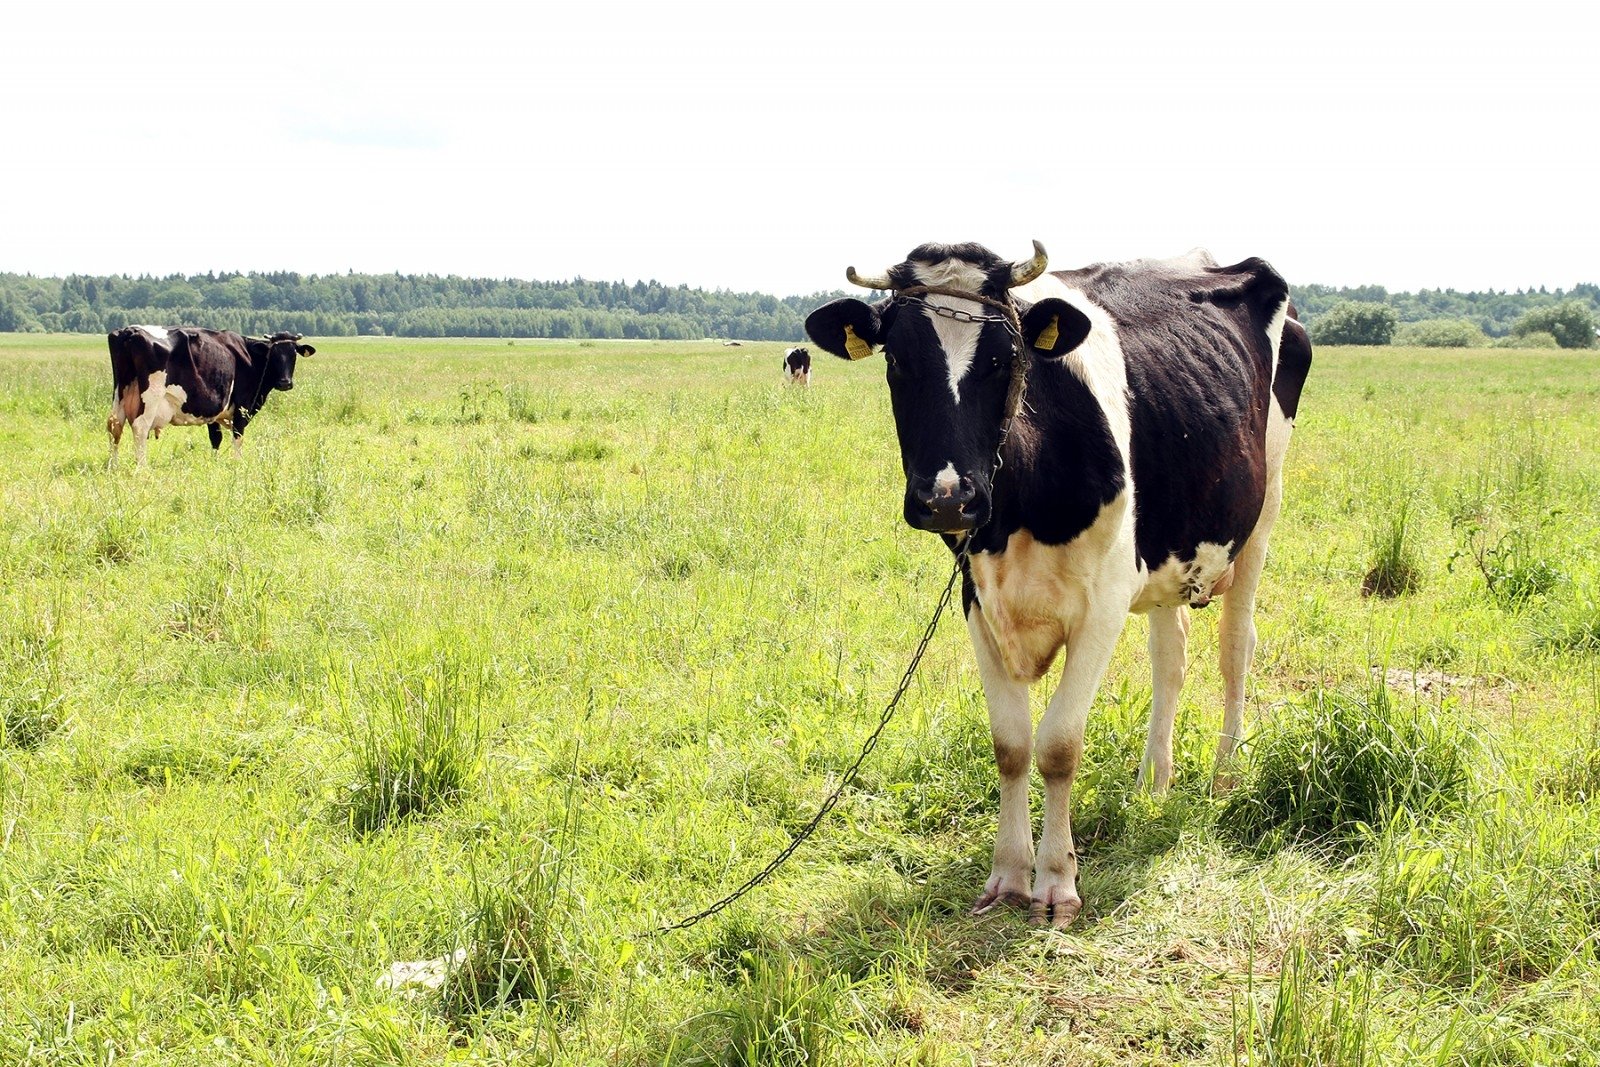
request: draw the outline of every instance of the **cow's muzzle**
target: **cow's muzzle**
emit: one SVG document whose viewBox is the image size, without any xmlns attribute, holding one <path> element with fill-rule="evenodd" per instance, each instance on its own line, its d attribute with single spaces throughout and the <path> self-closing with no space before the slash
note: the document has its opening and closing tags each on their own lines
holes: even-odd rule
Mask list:
<svg viewBox="0 0 1600 1067">
<path fill-rule="evenodd" d="M 274 389 L 281 391 L 289 391 L 293 389 L 293 380 L 285 379 L 275 385 Z"/>
<path fill-rule="evenodd" d="M 939 533 L 960 533 L 975 529 L 987 519 L 988 497 L 979 493 L 972 479 L 962 476 L 954 482 L 916 479 L 908 483 L 904 511 L 906 522 L 915 529 Z"/>
</svg>

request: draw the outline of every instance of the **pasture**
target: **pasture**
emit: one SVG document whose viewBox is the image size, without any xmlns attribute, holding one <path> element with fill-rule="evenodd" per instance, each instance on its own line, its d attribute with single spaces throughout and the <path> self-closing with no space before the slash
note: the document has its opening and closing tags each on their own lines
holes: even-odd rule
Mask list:
<svg viewBox="0 0 1600 1067">
<path fill-rule="evenodd" d="M 1226 803 L 1208 789 L 1221 700 L 1213 610 L 1196 612 L 1172 792 L 1160 800 L 1132 792 L 1150 693 L 1142 620 L 1131 619 L 1095 709 L 1073 803 L 1086 911 L 1066 932 L 1032 930 L 1018 912 L 965 915 L 987 872 L 998 791 L 977 675 L 960 619 L 948 616 L 886 738 L 819 834 L 766 886 L 692 929 L 652 939 L 647 931 L 706 905 L 766 863 L 832 790 L 898 679 L 951 565 L 942 545 L 900 523 L 902 481 L 880 364 L 819 359 L 809 391 L 780 385 L 781 344 L 326 340 L 252 425 L 239 462 L 181 426 L 151 443 L 149 469 L 104 471 L 110 375 L 103 337 L 0 334 L 0 1064 L 1594 1064 L 1600 1060 L 1600 367 L 1593 353 L 1320 348 L 1307 385 L 1262 594 L 1243 783 Z M 468 948 L 443 991 L 405 996 L 377 986 L 392 961 L 437 958 Z M 1378 574 L 1411 592 L 1364 598 Z"/>
</svg>

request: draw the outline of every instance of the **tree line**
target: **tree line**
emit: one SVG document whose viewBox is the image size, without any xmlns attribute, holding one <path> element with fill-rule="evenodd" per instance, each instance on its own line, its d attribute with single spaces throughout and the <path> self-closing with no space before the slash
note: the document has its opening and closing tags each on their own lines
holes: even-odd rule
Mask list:
<svg viewBox="0 0 1600 1067">
<path fill-rule="evenodd" d="M 398 274 L 303 275 L 295 271 L 163 276 L 72 275 L 62 278 L 0 272 L 0 332 L 106 332 L 131 323 L 203 325 L 260 334 L 287 328 L 309 336 L 355 335 L 672 339 L 723 337 L 780 341 L 803 341 L 803 319 L 814 307 L 844 294 L 837 291 L 781 298 L 754 292 L 711 291 L 656 282 L 540 281 Z M 1593 347 L 1600 286 L 1582 283 L 1572 289 L 1465 292 L 1447 289 L 1392 293 L 1380 286 L 1334 287 L 1313 284 L 1293 288 L 1292 297 L 1314 340 L 1323 343 Z"/>
<path fill-rule="evenodd" d="M 1315 343 L 1377 345 L 1397 344 L 1430 347 L 1485 347 L 1592 348 L 1597 346 L 1596 330 L 1600 325 L 1600 286 L 1586 282 L 1569 290 L 1461 292 L 1454 290 L 1422 290 L 1416 293 L 1390 293 L 1381 286 L 1338 288 L 1316 285 L 1293 288 L 1292 298 Z"/>
<path fill-rule="evenodd" d="M 761 293 L 695 289 L 656 282 L 539 281 L 394 274 L 303 275 L 293 271 L 166 276 L 72 275 L 62 278 L 0 273 L 0 332 L 108 332 L 128 324 L 201 325 L 258 334 L 287 329 L 311 336 L 352 335 L 676 339 L 719 337 L 785 341 L 803 338 L 803 319 L 816 306 L 844 294 L 837 292 L 781 298 Z"/>
</svg>

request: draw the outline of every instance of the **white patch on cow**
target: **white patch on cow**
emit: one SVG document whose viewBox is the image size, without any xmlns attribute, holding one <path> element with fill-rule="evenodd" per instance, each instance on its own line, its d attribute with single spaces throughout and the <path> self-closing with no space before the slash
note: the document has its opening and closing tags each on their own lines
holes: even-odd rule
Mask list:
<svg viewBox="0 0 1600 1067">
<path fill-rule="evenodd" d="M 934 476 L 934 488 L 941 495 L 953 495 L 960 486 L 960 476 L 951 461 Z"/>
<path fill-rule="evenodd" d="M 1042 676 L 1063 645 L 1095 607 L 1114 607 L 1113 616 L 1120 619 L 1130 610 L 1140 582 L 1133 546 L 1134 530 L 1131 493 L 1125 491 L 1104 507 L 1089 528 L 1064 545 L 1047 545 L 1037 542 L 1027 529 L 1011 534 L 1002 553 L 978 552 L 971 557 L 970 570 L 982 614 L 1006 670 L 1016 681 L 1033 682 Z"/>
<path fill-rule="evenodd" d="M 1197 548 L 1193 560 L 1182 560 L 1174 553 L 1163 563 L 1147 574 L 1131 610 L 1141 612 L 1158 607 L 1173 607 L 1192 604 L 1201 605 L 1210 601 L 1212 589 L 1228 570 L 1233 545 L 1231 541 L 1225 544 L 1203 542 Z"/>
<path fill-rule="evenodd" d="M 168 336 L 168 330 L 163 327 L 155 325 L 145 325 L 141 324 L 133 327 L 145 332 L 158 341 L 165 341 Z"/>
<path fill-rule="evenodd" d="M 1131 422 L 1129 412 L 1126 368 L 1115 323 L 1108 312 L 1095 303 L 1082 291 L 1068 286 L 1060 278 L 1047 273 L 1034 281 L 1012 290 L 1013 296 L 1034 303 L 1046 298 L 1062 299 L 1086 315 L 1091 327 L 1088 336 L 1076 349 L 1060 358 L 1088 387 L 1106 416 L 1111 433 L 1118 447 L 1131 481 Z"/>
<path fill-rule="evenodd" d="M 1196 271 L 1219 266 L 1217 262 L 1208 249 L 1201 247 L 1196 247 L 1183 254 L 1164 261 L 1153 261 L 1159 263 L 1165 263 L 1178 268 L 1185 268 Z"/>
<path fill-rule="evenodd" d="M 1265 450 L 1266 468 L 1269 480 L 1280 477 L 1295 422 L 1286 416 L 1277 398 L 1273 395 L 1269 408 Z"/>
<path fill-rule="evenodd" d="M 1282 335 L 1287 318 L 1288 302 L 1286 298 L 1276 310 L 1266 329 L 1266 335 L 1271 347 L 1272 357 L 1273 379 L 1275 381 Z"/>
<path fill-rule="evenodd" d="M 960 382 L 972 365 L 982 330 L 982 323 L 961 322 L 924 309 L 923 313 L 929 318 L 946 358 L 949 387 L 958 405 L 960 400 L 959 390 Z M 983 270 L 962 260 L 952 259 L 933 264 L 913 263 L 913 269 L 918 284 L 962 289 L 977 292 L 988 278 Z M 932 303 L 981 315 L 988 313 L 988 309 L 978 302 L 941 294 L 929 294 L 927 299 Z"/>
<path fill-rule="evenodd" d="M 173 422 L 180 413 L 187 398 L 186 390 L 180 386 L 167 384 L 166 371 L 154 371 L 149 378 L 149 384 L 141 396 L 143 411 L 135 421 L 135 430 L 146 434 L 159 431 Z"/>
<path fill-rule="evenodd" d="M 921 285 L 948 287 L 974 292 L 980 291 L 989 278 L 982 268 L 960 259 L 946 259 L 936 263 L 915 262 L 911 264 L 917 283 Z"/>
<path fill-rule="evenodd" d="M 961 381 L 973 363 L 982 329 L 982 323 L 962 322 L 935 314 L 926 308 L 924 313 L 929 317 L 946 358 L 948 383 L 956 403 L 960 401 L 959 387 Z M 947 306 L 968 305 L 975 311 L 981 311 L 982 306 L 974 302 L 946 296 L 934 298 Z"/>
</svg>

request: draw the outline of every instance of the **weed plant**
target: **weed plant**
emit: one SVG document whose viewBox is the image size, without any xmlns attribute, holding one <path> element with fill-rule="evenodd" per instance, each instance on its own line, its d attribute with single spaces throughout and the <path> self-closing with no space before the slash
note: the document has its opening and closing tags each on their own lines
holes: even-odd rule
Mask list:
<svg viewBox="0 0 1600 1067">
<path fill-rule="evenodd" d="M 1319 689 L 1280 713 L 1247 742 L 1244 783 L 1228 795 L 1218 812 L 1218 830 L 1234 841 L 1249 848 L 1270 849 L 1295 841 L 1349 849 L 1361 843 L 1373 828 L 1381 830 L 1396 813 L 1446 811 L 1468 798 L 1479 746 L 1460 722 L 1435 708 L 1400 704 L 1381 683 L 1362 693 Z"/>
</svg>

